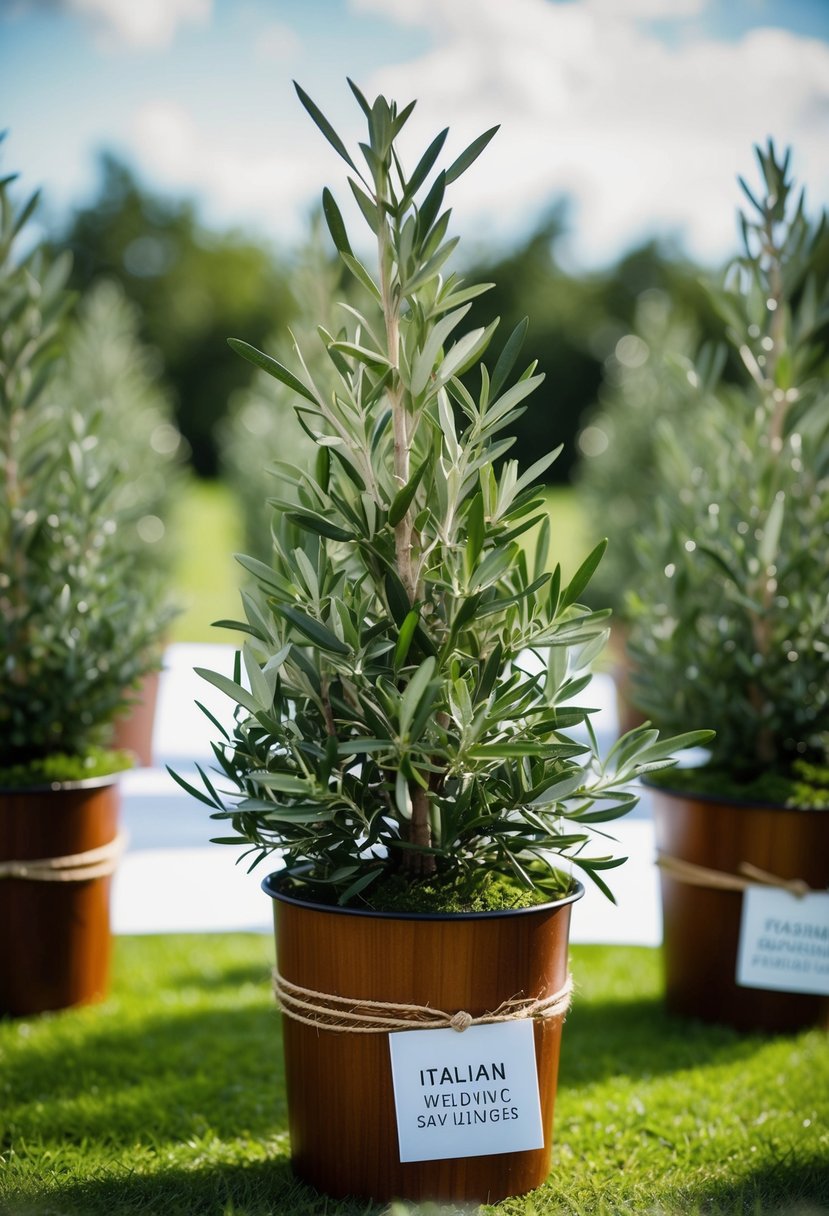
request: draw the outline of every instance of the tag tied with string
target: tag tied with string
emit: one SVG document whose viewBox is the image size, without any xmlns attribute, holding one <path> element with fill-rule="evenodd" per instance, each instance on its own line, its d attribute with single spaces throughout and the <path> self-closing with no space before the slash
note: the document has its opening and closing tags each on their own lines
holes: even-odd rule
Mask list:
<svg viewBox="0 0 829 1216">
<path fill-rule="evenodd" d="M 389 1035 L 400 1158 L 401 1162 L 424 1161 L 538 1149 L 544 1144 L 532 1018 L 472 1025 L 459 1034 L 455 1028 L 399 1031 Z"/>
<path fill-rule="evenodd" d="M 533 1024 L 537 1021 L 562 1022 L 570 1006 L 573 982 L 569 974 L 559 991 L 535 999 L 516 995 L 492 1011 L 474 1017 L 465 1010 L 445 1011 L 432 1006 L 361 999 L 313 990 L 289 980 L 275 969 L 274 991 L 284 1016 L 320 1033 L 373 1035 L 383 1034 L 388 1037 L 400 1157 L 401 1162 L 426 1161 L 543 1149 L 544 1142 Z"/>
<path fill-rule="evenodd" d="M 772 886 L 748 886 L 743 897 L 736 975 L 736 984 L 744 987 L 829 996 L 829 892 L 808 891 L 800 895 Z"/>
</svg>

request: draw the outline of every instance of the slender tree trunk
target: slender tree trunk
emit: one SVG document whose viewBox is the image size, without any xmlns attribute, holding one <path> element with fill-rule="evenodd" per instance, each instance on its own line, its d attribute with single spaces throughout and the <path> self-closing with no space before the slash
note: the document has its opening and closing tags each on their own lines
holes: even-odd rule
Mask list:
<svg viewBox="0 0 829 1216">
<path fill-rule="evenodd" d="M 405 404 L 404 391 L 399 375 L 399 307 L 393 296 L 390 280 L 388 240 L 385 221 L 381 221 L 378 232 L 378 245 L 382 304 L 384 315 L 388 356 L 393 369 L 389 393 L 393 428 L 395 480 L 399 489 L 406 485 L 410 477 L 411 457 L 411 418 Z M 411 510 L 395 525 L 395 547 L 397 570 L 411 605 L 417 600 L 418 594 L 414 547 L 416 538 Z M 427 849 L 432 843 L 429 795 L 417 781 L 409 781 L 411 816 L 408 831 L 408 843 Z M 435 869 L 434 856 L 405 849 L 402 861 L 404 870 L 413 877 L 431 874 Z"/>
</svg>

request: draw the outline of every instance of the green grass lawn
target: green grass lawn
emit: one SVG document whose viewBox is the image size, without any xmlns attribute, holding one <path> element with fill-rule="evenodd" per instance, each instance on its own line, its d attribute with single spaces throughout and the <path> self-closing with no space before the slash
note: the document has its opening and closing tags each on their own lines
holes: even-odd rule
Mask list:
<svg viewBox="0 0 829 1216">
<path fill-rule="evenodd" d="M 238 591 L 245 573 L 232 555 L 244 549 L 242 520 L 239 506 L 230 489 L 219 481 L 208 482 L 193 479 L 186 488 L 171 522 L 172 544 L 178 556 L 172 592 L 174 601 L 182 610 L 170 629 L 170 640 L 176 642 L 237 642 L 239 635 L 210 627 L 212 622 L 221 619 L 238 619 L 241 611 Z M 574 492 L 558 486 L 545 492 L 552 522 L 551 555 L 562 564 L 564 577 L 569 578 L 599 538 L 591 538 Z"/>
<path fill-rule="evenodd" d="M 186 487 L 171 521 L 171 541 L 177 557 L 172 590 L 173 601 L 181 610 L 170 629 L 170 640 L 174 642 L 233 642 L 234 633 L 210 627 L 213 621 L 230 618 L 237 619 L 241 609 L 238 591 L 243 572 L 233 555 L 243 549 L 241 513 L 234 497 L 226 485 L 217 481 L 204 481 L 193 478 Z"/>
<path fill-rule="evenodd" d="M 280 1050 L 280 1020 L 270 998 L 271 940 L 258 934 L 117 938 L 113 995 L 101 1006 L 38 1018 L 0 1022 L 0 1211 L 8 1216 L 266 1216 L 378 1216 L 384 1209 L 367 1203 L 330 1201 L 291 1178 Z M 548 1182 L 532 1195 L 479 1210 L 504 1216 L 607 1216 L 611 1213 L 793 1214 L 811 1216 L 829 1211 L 829 1044 L 819 1031 L 767 1040 L 668 1018 L 661 1007 L 658 953 L 651 949 L 578 946 L 571 952 L 578 993 L 564 1032 L 553 1169 Z M 402 1204 L 392 1206 L 396 1216 L 411 1210 Z M 424 1205 L 421 1212 L 456 1211 Z"/>
</svg>

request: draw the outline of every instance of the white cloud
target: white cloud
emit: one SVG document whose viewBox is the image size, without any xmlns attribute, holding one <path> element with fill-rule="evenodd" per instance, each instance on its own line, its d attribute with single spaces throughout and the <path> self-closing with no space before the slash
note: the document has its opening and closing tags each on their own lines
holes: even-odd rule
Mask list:
<svg viewBox="0 0 829 1216">
<path fill-rule="evenodd" d="M 279 63 L 287 61 L 297 55 L 301 49 L 301 41 L 295 30 L 287 24 L 274 22 L 257 32 L 255 51 L 257 57 L 262 60 Z"/>
<path fill-rule="evenodd" d="M 757 28 L 731 43 L 701 36 L 696 24 L 706 0 L 451 0 L 351 0 L 352 10 L 424 29 L 433 36 L 430 50 L 357 81 L 369 96 L 379 90 L 403 103 L 419 98 L 403 147 L 410 167 L 437 130 L 451 126 L 447 155 L 454 155 L 485 128 L 500 122 L 501 130 L 480 161 L 451 190 L 457 232 L 499 242 L 527 231 L 562 194 L 573 199 L 571 251 L 579 262 L 598 265 L 649 235 L 682 236 L 690 254 L 714 262 L 734 252 L 737 240 L 738 172 L 755 179 L 752 145 L 773 136 L 779 146 L 794 144 L 794 175 L 805 184 L 812 214 L 829 196 L 829 165 L 825 152 L 829 123 L 829 45 L 778 29 Z M 268 108 L 246 107 L 258 117 L 222 130 L 161 101 L 143 107 L 134 126 L 140 162 L 171 188 L 202 193 L 211 219 L 255 224 L 287 241 L 303 233 L 306 212 L 326 182 L 332 185 L 349 220 L 349 197 L 337 158 L 292 98 Z M 343 80 L 333 104 L 329 57 L 301 77 L 350 145 L 365 133 Z M 270 47 L 290 60 L 299 50 L 294 34 L 280 26 Z M 678 19 L 671 43 L 660 40 L 646 24 L 654 17 Z"/>
<path fill-rule="evenodd" d="M 203 24 L 209 20 L 212 10 L 212 0 L 62 0 L 62 4 L 67 10 L 91 21 L 105 47 L 110 48 L 124 45 L 137 49 L 165 49 L 171 45 L 180 26 L 188 23 Z"/>
<path fill-rule="evenodd" d="M 275 140 L 268 141 L 271 151 L 265 150 L 252 126 L 241 129 L 234 138 L 217 138 L 214 129 L 201 129 L 190 114 L 179 105 L 155 101 L 140 108 L 133 124 L 132 137 L 140 162 L 160 183 L 201 196 L 206 202 L 209 217 L 227 223 L 250 224 L 287 242 L 296 240 L 305 230 L 305 215 L 313 199 L 318 198 L 330 163 L 321 139 L 319 148 L 297 145 L 292 150 Z"/>
<path fill-rule="evenodd" d="M 698 16 L 708 7 L 709 0 L 582 0 L 591 11 L 604 17 L 612 17 L 621 13 L 625 19 L 648 20 L 680 20 Z"/>
<path fill-rule="evenodd" d="M 366 85 L 404 101 L 419 96 L 416 116 L 421 136 L 449 122 L 460 143 L 499 120 L 503 128 L 480 162 L 454 189 L 459 211 L 474 212 L 499 235 L 536 216 L 550 198 L 565 192 L 576 200 L 577 250 L 585 260 L 602 260 L 657 227 L 663 233 L 682 231 L 696 256 L 718 259 L 734 249 L 737 172 L 751 172 L 751 145 L 773 135 L 779 144 L 794 144 L 796 176 L 809 183 L 813 205 L 829 195 L 829 168 L 825 153 L 829 124 L 829 46 L 777 29 L 755 29 L 735 43 L 696 38 L 668 45 L 639 23 L 641 18 L 699 16 L 703 0 L 571 0 L 561 3 L 531 0 L 453 0 L 351 0 L 355 11 L 377 13 L 431 31 L 435 46 L 420 58 L 379 70 Z"/>
</svg>

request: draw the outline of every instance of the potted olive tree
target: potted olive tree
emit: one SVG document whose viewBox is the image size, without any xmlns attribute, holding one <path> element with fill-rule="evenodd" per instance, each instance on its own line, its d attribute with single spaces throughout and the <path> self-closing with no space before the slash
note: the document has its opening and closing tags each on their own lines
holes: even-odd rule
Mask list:
<svg viewBox="0 0 829 1216">
<path fill-rule="evenodd" d="M 824 891 L 829 883 L 829 768 L 829 599 L 825 556 L 829 521 L 829 461 L 826 246 L 824 229 L 811 226 L 789 176 L 789 155 L 780 158 L 772 144 L 757 150 L 763 189 L 756 195 L 743 183 L 749 209 L 740 217 L 745 249 L 712 295 L 722 315 L 726 370 L 719 384 L 693 372 L 685 378 L 686 406 L 661 433 L 659 509 L 641 527 L 646 564 L 631 600 L 631 649 L 637 669 L 637 698 L 644 711 L 667 729 L 705 723 L 717 731 L 707 765 L 671 775 L 655 795 L 662 869 L 668 1004 L 672 1010 L 749 1029 L 783 1030 L 827 1019 L 827 1000 L 803 984 L 808 959 L 793 941 L 766 942 L 768 989 L 761 975 L 737 983 L 738 942 L 758 881 L 798 890 Z"/>
<path fill-rule="evenodd" d="M 221 779 L 195 791 L 226 826 L 223 843 L 247 842 L 253 863 L 274 855 L 282 866 L 262 884 L 275 901 L 278 994 L 283 1008 L 293 1165 L 299 1175 L 332 1194 L 490 1200 L 530 1190 L 547 1175 L 561 1023 L 568 997 L 567 942 L 570 906 L 582 893 L 573 866 L 607 890 L 602 875 L 621 860 L 590 848 L 591 830 L 625 813 L 636 801 L 629 782 L 707 732 L 666 741 L 644 728 L 617 743 L 606 764 L 598 758 L 587 709 L 575 700 L 590 681 L 589 663 L 604 643 L 607 612 L 586 610 L 579 600 L 605 546 L 596 547 L 567 585 L 547 560 L 550 528 L 535 484 L 556 453 L 521 472 L 509 458 L 508 429 L 539 382 L 532 363 L 513 378 L 524 327 L 506 339 L 491 377 L 479 361 L 496 327 L 462 330 L 470 300 L 485 290 L 445 271 L 457 238 L 448 237 L 447 188 L 472 164 L 496 132 L 490 129 L 444 168 L 438 168 L 447 132 L 439 133 L 410 172 L 404 169 L 397 139 L 412 111 L 378 97 L 372 105 L 351 85 L 369 128 L 361 166 L 301 88 L 302 105 L 348 167 L 348 184 L 374 241 L 373 270 L 357 255 L 331 191 L 322 198 L 334 246 L 364 292 L 362 307 L 346 306 L 336 332 L 319 332 L 337 380 L 333 391 L 323 392 L 297 349 L 292 370 L 238 340 L 232 346 L 294 391 L 298 416 L 318 449 L 313 473 L 294 475 L 291 496 L 277 501 L 273 563 L 240 558 L 257 588 L 244 594 L 243 643 L 235 678 L 202 673 L 236 703 L 235 725 L 214 747 Z M 390 1065 L 390 1038 L 414 1043 L 417 1026 L 454 1040 L 503 1022 L 522 1022 L 537 1055 L 531 1085 L 540 1085 L 539 1139 L 510 1150 L 514 1105 L 500 1059 L 459 1068 L 424 1066 L 417 1082 L 422 1128 L 435 1134 L 430 1148 L 403 1149 L 408 1130 Z M 541 530 L 534 562 L 528 562 L 517 539 L 534 527 Z M 472 1124 L 472 1143 L 459 1151 L 454 1133 Z M 491 1078 L 474 1103 L 463 1084 Z"/>
<path fill-rule="evenodd" d="M 699 375 L 691 360 L 699 346 L 698 325 L 664 291 L 649 289 L 639 297 L 630 331 L 622 336 L 606 360 L 599 400 L 586 416 L 578 438 L 579 454 L 575 485 L 591 531 L 608 537 L 608 552 L 592 580 L 587 600 L 612 609 L 611 633 L 605 658 L 614 682 L 620 734 L 645 721 L 645 715 L 631 701 L 629 653 L 626 644 L 629 592 L 637 583 L 641 561 L 639 538 L 643 521 L 650 517 L 661 492 L 661 472 L 655 451 L 660 431 L 687 407 L 687 374 Z M 712 352 L 708 377 L 717 375 L 721 356 Z"/>
<path fill-rule="evenodd" d="M 109 961 L 108 885 L 119 853 L 117 772 L 130 758 L 107 749 L 111 720 L 148 664 L 154 627 L 145 610 L 143 587 L 122 544 L 113 500 L 118 472 L 99 456 L 95 411 L 68 409 L 61 395 L 61 354 L 72 299 L 65 290 L 67 259 L 49 259 L 38 249 L 17 260 L 13 243 L 34 209 L 35 197 L 19 210 L 11 203 L 8 178 L 0 188 L 0 551 L 4 555 L 0 582 L 0 1013 L 25 1014 L 101 999 L 106 991 Z"/>
<path fill-rule="evenodd" d="M 118 546 L 130 555 L 132 584 L 140 578 L 142 608 L 152 647 L 143 664 L 144 674 L 128 692 L 128 700 L 114 720 L 113 745 L 131 752 L 141 765 L 151 766 L 153 732 L 165 631 L 174 614 L 170 590 L 174 555 L 170 524 L 183 484 L 186 445 L 174 423 L 172 404 L 159 379 L 156 356 L 139 338 L 139 315 L 118 284 L 103 279 L 94 284 L 80 301 L 66 338 L 66 357 L 59 380 L 52 380 L 51 393 L 59 395 L 61 408 L 89 414 L 96 442 L 97 461 L 117 473 L 108 507 L 118 519 Z"/>
</svg>

